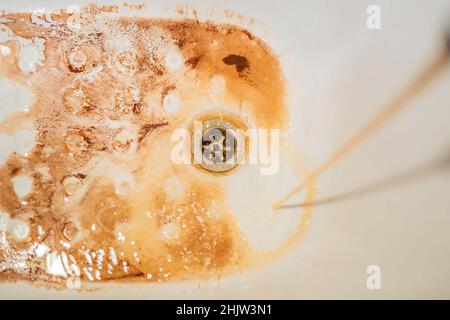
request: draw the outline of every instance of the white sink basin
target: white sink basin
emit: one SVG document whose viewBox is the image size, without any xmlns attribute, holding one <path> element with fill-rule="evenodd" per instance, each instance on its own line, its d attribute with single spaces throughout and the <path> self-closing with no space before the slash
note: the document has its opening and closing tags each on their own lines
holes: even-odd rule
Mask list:
<svg viewBox="0 0 450 320">
<path fill-rule="evenodd" d="M 70 290 L 57 291 L 25 282 L 0 284 L 0 298 L 66 298 L 207 299 L 246 298 L 254 299 L 347 298 L 449 298 L 450 242 L 450 179 L 449 162 L 436 162 L 450 152 L 450 90 L 450 67 L 446 67 L 423 92 L 419 94 L 398 114 L 322 174 L 307 188 L 288 201 L 298 207 L 276 210 L 271 206 L 303 181 L 309 173 L 326 160 L 341 144 L 366 123 L 430 62 L 442 45 L 442 32 L 450 11 L 449 1 L 378 1 L 381 14 L 381 29 L 368 30 L 367 4 L 356 0 L 332 1 L 278 1 L 275 9 L 272 1 L 195 1 L 186 6 L 180 1 L 151 1 L 139 10 L 125 8 L 120 14 L 179 19 L 186 17 L 241 26 L 264 40 L 278 56 L 285 78 L 287 90 L 286 97 L 289 120 L 288 128 L 281 133 L 289 137 L 282 140 L 279 171 L 273 175 L 261 175 L 260 166 L 243 166 L 223 177 L 205 175 L 205 181 L 216 181 L 224 187 L 226 199 L 240 232 L 257 253 L 241 271 L 217 279 L 178 281 L 159 283 L 106 283 L 96 291 Z M 23 113 L 32 103 L 33 93 L 0 77 L 0 98 L 9 108 Z M 0 131 L 0 161 L 4 161 L 14 148 L 23 155 L 29 152 L 29 138 L 25 132 L 33 126 L 26 122 L 14 138 Z M 4 3 L 0 9 L 9 11 L 56 10 L 76 4 L 82 6 L 90 1 L 63 1 L 50 5 L 45 1 L 30 1 L 26 4 Z M 369 270 L 376 270 L 382 287 L 371 290 Z M 250 110 L 249 117 L 254 120 L 261 116 Z M 8 113 L 0 106 L 0 121 Z M 110 0 L 98 2 L 102 4 L 122 3 Z M 313 206 L 304 206 L 305 199 L 313 202 Z"/>
</svg>

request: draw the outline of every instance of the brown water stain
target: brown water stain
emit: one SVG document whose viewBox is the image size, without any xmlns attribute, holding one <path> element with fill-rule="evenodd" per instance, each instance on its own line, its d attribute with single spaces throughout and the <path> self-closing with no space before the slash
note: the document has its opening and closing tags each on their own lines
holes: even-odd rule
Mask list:
<svg viewBox="0 0 450 320">
<path fill-rule="evenodd" d="M 30 13 L 17 13 L 5 15 L 12 21 L 4 24 L 17 36 L 26 39 L 40 38 L 45 40 L 45 59 L 33 74 L 25 74 L 19 67 L 20 46 L 15 39 L 2 44 L 12 49 L 10 57 L 0 57 L 0 75 L 30 88 L 36 96 L 35 103 L 24 118 L 33 120 L 37 145 L 27 157 L 13 153 L 0 168 L 0 208 L 12 217 L 18 217 L 29 222 L 31 235 L 23 242 L 13 241 L 7 234 L 2 243 L 10 247 L 0 247 L 0 262 L 13 262 L 28 246 L 42 244 L 62 257 L 67 277 L 93 281 L 136 279 L 161 282 L 170 280 L 219 278 L 249 267 L 260 260 L 240 231 L 226 201 L 226 186 L 208 177 L 175 167 L 170 158 L 170 135 L 175 128 L 189 124 L 202 110 L 197 108 L 210 89 L 212 78 L 220 76 L 224 84 L 223 93 L 216 98 L 225 109 L 239 117 L 244 103 L 246 112 L 258 128 L 286 128 L 288 121 L 285 99 L 284 79 L 276 56 L 266 44 L 248 31 L 237 26 L 190 20 L 174 20 L 130 18 L 97 19 L 100 13 L 117 11 L 114 7 L 100 8 L 91 5 L 78 14 L 52 14 L 58 27 L 45 28 L 32 23 Z M 26 259 L 26 270 L 8 270 L 0 274 L 2 280 L 22 279 L 64 284 L 65 278 L 49 275 L 38 256 L 29 253 Z M 11 179 L 21 172 L 33 177 L 33 191 L 24 199 L 18 199 L 13 189 Z M 184 109 L 174 115 L 165 111 L 161 101 L 171 92 L 180 95 Z M 185 62 L 174 72 L 164 60 L 168 52 L 178 52 Z M 178 185 L 167 191 L 167 179 L 175 176 L 183 190 L 179 195 L 169 195 Z M 20 127 L 20 121 L 0 123 L 0 130 L 13 132 Z M 126 179 L 118 185 L 115 176 L 123 171 Z M 303 223 L 288 243 L 298 238 L 304 227 Z M 130 188 L 131 192 L 117 192 L 122 188 Z M 127 180 L 130 175 L 137 179 L 133 183 Z"/>
</svg>

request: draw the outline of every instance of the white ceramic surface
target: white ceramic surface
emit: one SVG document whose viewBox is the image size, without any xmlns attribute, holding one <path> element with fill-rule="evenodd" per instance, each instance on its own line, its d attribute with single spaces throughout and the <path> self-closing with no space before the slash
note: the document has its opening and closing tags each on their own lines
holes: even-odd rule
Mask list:
<svg viewBox="0 0 450 320">
<path fill-rule="evenodd" d="M 257 299 L 288 298 L 450 298 L 450 170 L 440 168 L 404 183 L 344 200 L 315 207 L 308 228 L 301 241 L 286 255 L 259 269 L 218 281 L 136 285 L 118 284 L 94 292 L 54 291 L 22 283 L 0 285 L 0 298 L 213 298 L 253 298 Z M 445 0 L 384 1 L 360 0 L 327 1 L 323 0 L 282 1 L 216 1 L 188 1 L 198 12 L 199 18 L 241 24 L 240 19 L 228 20 L 220 13 L 226 9 L 255 19 L 256 23 L 249 26 L 250 30 L 267 41 L 279 56 L 288 82 L 288 98 L 292 121 L 291 134 L 310 168 L 316 167 L 341 143 L 366 122 L 410 80 L 435 53 L 439 47 L 443 29 L 450 16 L 450 3 Z M 449 66 L 431 86 L 378 132 L 340 161 L 317 180 L 317 201 L 352 190 L 433 161 L 442 154 L 450 151 L 450 70 Z M 47 10 L 63 8 L 73 4 L 82 5 L 90 1 L 25 1 L 15 2 L 1 0 L 0 10 L 28 11 L 43 8 Z M 155 17 L 178 17 L 172 7 L 185 2 L 148 0 L 140 15 Z M 367 30 L 367 6 L 375 4 L 381 8 L 381 30 Z M 381 290 L 369 290 L 366 285 L 367 267 L 376 264 L 381 270 Z M 14 95 L 4 98 L 2 93 L 2 103 L 24 99 Z M 285 185 L 295 185 L 292 176 L 286 174 Z M 284 230 L 273 230 L 274 237 L 281 236 Z M 121 3 L 113 0 L 96 2 L 104 4 Z"/>
</svg>

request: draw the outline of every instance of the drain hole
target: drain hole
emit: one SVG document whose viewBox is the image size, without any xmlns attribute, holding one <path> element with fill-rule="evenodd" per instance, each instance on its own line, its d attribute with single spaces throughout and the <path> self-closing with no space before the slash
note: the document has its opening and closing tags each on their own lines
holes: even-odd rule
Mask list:
<svg viewBox="0 0 450 320">
<path fill-rule="evenodd" d="M 201 121 L 197 121 L 194 130 L 200 130 L 200 132 L 194 133 L 193 151 L 196 164 L 202 168 L 210 172 L 219 173 L 227 172 L 238 166 L 244 155 L 244 135 L 241 129 L 232 121 L 221 117 L 211 118 Z M 200 138 L 195 139 L 196 136 Z"/>
</svg>

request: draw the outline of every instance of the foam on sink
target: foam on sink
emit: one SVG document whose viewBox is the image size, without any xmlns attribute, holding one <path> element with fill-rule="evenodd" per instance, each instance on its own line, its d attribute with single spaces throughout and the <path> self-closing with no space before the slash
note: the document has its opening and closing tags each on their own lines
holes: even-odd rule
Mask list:
<svg viewBox="0 0 450 320">
<path fill-rule="evenodd" d="M 20 175 L 13 178 L 13 187 L 16 194 L 19 198 L 23 198 L 27 196 L 32 190 L 33 184 L 33 180 L 29 177 L 25 175 Z"/>
</svg>

